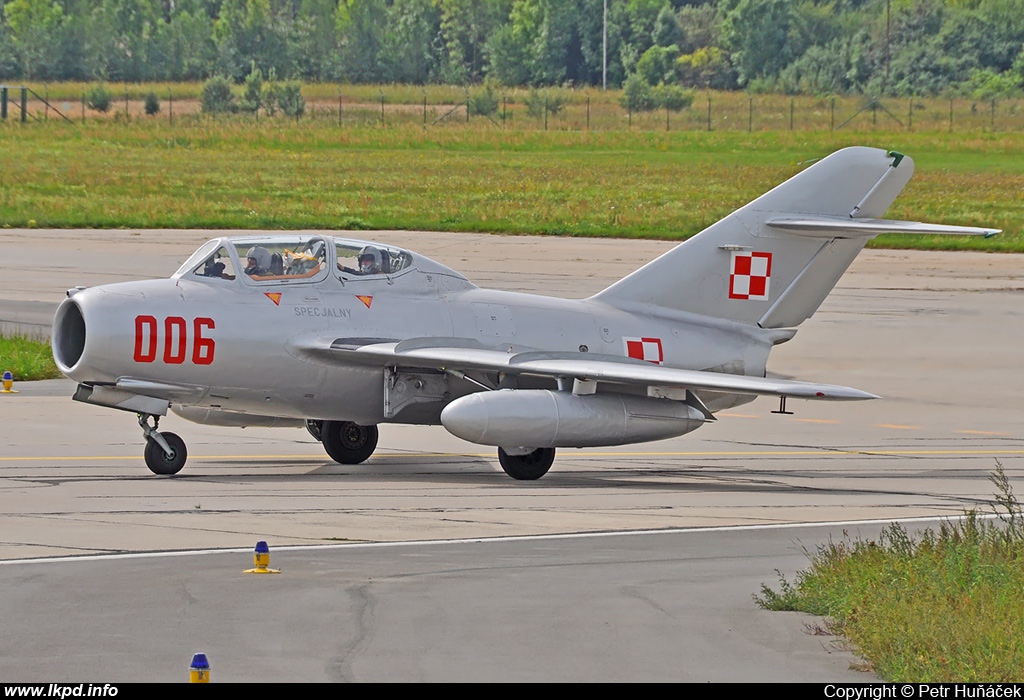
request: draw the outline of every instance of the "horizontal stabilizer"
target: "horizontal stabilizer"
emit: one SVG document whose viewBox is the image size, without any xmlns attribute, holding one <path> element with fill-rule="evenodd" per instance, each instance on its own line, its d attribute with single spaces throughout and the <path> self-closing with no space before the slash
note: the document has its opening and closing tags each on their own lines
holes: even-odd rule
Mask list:
<svg viewBox="0 0 1024 700">
<path fill-rule="evenodd" d="M 939 235 L 979 235 L 988 238 L 1000 233 L 1000 229 L 947 225 L 883 219 L 862 219 L 824 216 L 802 216 L 773 218 L 766 221 L 766 225 L 775 229 L 804 236 L 823 238 L 873 237 L 884 233 Z"/>
</svg>

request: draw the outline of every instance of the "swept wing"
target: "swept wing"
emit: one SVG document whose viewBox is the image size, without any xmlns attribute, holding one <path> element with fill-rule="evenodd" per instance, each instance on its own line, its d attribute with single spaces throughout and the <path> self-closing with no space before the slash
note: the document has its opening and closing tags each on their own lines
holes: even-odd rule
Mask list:
<svg viewBox="0 0 1024 700">
<path fill-rule="evenodd" d="M 768 395 L 820 400 L 862 400 L 880 398 L 873 394 L 852 388 L 835 385 L 667 367 L 620 356 L 594 354 L 533 351 L 507 352 L 486 348 L 472 339 L 454 343 L 452 338 L 421 338 L 395 342 L 379 342 L 364 344 L 343 338 L 326 345 L 313 342 L 297 344 L 295 349 L 339 362 L 456 372 L 477 371 L 567 379 L 575 379 L 654 387 L 664 387 L 754 395 Z"/>
</svg>

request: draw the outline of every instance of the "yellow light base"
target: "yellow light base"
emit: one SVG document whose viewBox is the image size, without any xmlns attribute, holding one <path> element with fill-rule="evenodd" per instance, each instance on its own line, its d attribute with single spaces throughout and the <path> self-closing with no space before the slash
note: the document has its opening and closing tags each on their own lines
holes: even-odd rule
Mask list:
<svg viewBox="0 0 1024 700">
<path fill-rule="evenodd" d="M 266 546 L 265 542 L 259 542 L 254 553 L 254 569 L 244 570 L 244 573 L 267 574 L 279 574 L 281 570 L 271 569 L 269 567 L 270 559 L 269 550 Z"/>
</svg>

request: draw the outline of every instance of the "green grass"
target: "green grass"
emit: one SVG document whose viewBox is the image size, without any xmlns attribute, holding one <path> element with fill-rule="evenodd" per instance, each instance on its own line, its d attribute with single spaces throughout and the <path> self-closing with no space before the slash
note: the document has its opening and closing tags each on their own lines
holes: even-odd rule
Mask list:
<svg viewBox="0 0 1024 700">
<path fill-rule="evenodd" d="M 58 378 L 62 376 L 53 360 L 49 340 L 32 337 L 17 333 L 0 333 L 0 372 L 11 371 L 15 381 L 25 381 Z"/>
<path fill-rule="evenodd" d="M 795 610 L 829 618 L 828 629 L 846 637 L 883 680 L 906 682 L 1019 682 L 1024 675 L 1024 516 L 1000 464 L 991 480 L 997 485 L 998 523 L 970 511 L 962 520 L 942 523 L 937 533 L 930 529 L 913 538 L 897 523 L 885 529 L 877 540 L 848 539 L 823 545 L 812 555 L 810 568 L 798 574 L 794 584 L 781 577 L 778 591 L 764 585 L 756 602 L 771 610 Z"/>
<path fill-rule="evenodd" d="M 911 154 L 918 163 L 917 175 L 890 211 L 889 217 L 1003 228 L 1007 233 L 993 240 L 953 238 L 881 239 L 874 245 L 1024 251 L 1024 133 L 847 133 L 823 131 L 742 132 L 572 131 L 503 130 L 482 119 L 461 128 L 424 129 L 419 125 L 339 127 L 326 119 L 304 121 L 191 118 L 171 125 L 161 120 L 17 123 L 0 123 L 0 152 L 5 154 L 0 176 L 0 226 L 43 227 L 414 229 L 677 239 L 690 236 L 798 171 L 805 162 L 847 145 L 861 144 L 892 148 Z"/>
</svg>

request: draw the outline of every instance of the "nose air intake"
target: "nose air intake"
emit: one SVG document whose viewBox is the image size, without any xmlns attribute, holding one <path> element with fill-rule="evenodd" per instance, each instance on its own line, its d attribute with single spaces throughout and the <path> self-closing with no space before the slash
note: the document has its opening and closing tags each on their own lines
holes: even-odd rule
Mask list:
<svg viewBox="0 0 1024 700">
<path fill-rule="evenodd" d="M 83 356 L 86 339 L 86 329 L 85 320 L 81 309 L 75 301 L 65 300 L 59 307 L 54 320 L 52 335 L 52 347 L 54 359 L 61 371 L 66 372 L 73 370 Z"/>
</svg>

